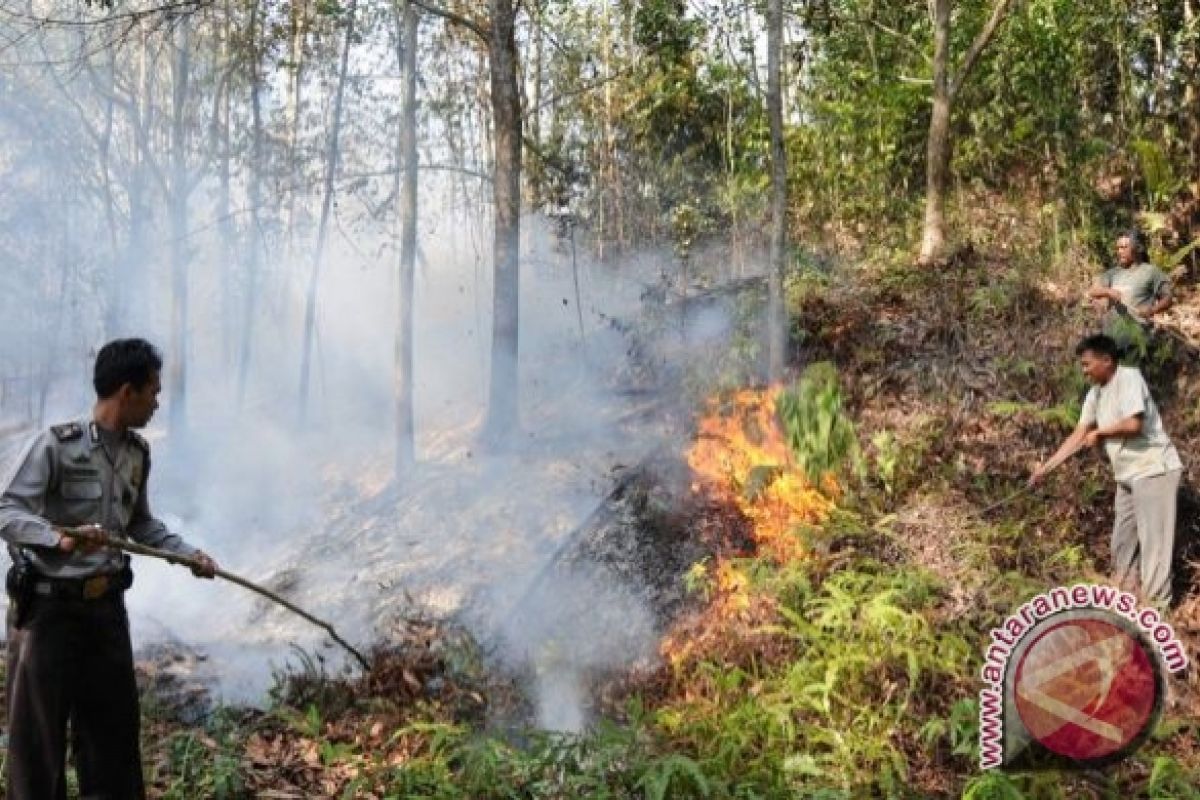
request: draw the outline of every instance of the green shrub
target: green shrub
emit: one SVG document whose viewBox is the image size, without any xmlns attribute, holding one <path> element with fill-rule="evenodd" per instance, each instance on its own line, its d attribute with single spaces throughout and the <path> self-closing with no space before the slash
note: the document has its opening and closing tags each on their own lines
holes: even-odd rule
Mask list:
<svg viewBox="0 0 1200 800">
<path fill-rule="evenodd" d="M 836 369 L 830 362 L 819 362 L 808 367 L 795 387 L 781 392 L 777 401 L 777 413 L 784 432 L 786 441 L 797 466 L 811 482 L 819 482 L 826 474 L 838 472 L 851 458 L 857 460 L 859 453 L 854 423 L 844 411 L 842 394 L 838 382 Z"/>
</svg>

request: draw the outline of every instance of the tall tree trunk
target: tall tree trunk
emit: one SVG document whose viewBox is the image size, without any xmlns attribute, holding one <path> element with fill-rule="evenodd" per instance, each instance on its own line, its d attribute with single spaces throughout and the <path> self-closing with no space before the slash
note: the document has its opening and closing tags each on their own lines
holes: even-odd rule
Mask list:
<svg viewBox="0 0 1200 800">
<path fill-rule="evenodd" d="M 224 75 L 219 89 L 221 93 L 219 118 L 215 124 L 213 149 L 218 155 L 218 189 L 217 208 L 221 261 L 220 265 L 221 305 L 222 364 L 228 369 L 234 365 L 235 340 L 234 273 L 236 246 L 235 226 L 232 216 L 232 168 L 231 133 L 232 93 L 231 89 L 230 40 L 232 32 L 232 12 L 230 0 L 225 0 L 220 49 L 218 62 Z"/>
<path fill-rule="evenodd" d="M 769 119 L 771 164 L 771 219 L 768 306 L 767 323 L 769 380 L 774 383 L 782 380 L 786 364 L 787 326 L 784 296 L 784 277 L 787 261 L 787 168 L 784 142 L 781 88 L 782 84 L 782 35 L 783 23 L 782 0 L 767 0 L 768 70 L 767 110 Z"/>
<path fill-rule="evenodd" d="M 68 317 L 66 310 L 71 306 L 68 294 L 71 285 L 72 267 L 76 260 L 73 248 L 72 204 L 74 199 L 65 195 L 61 210 L 61 217 L 59 281 L 56 304 L 49 330 L 43 338 L 44 347 L 36 416 L 34 422 L 39 429 L 45 424 L 45 417 L 50 393 L 54 380 L 54 369 L 58 354 L 58 344 Z M 60 176 L 64 179 L 61 184 L 66 185 L 65 176 Z"/>
<path fill-rule="evenodd" d="M 933 15 L 934 49 L 932 114 L 927 138 L 926 169 L 926 196 L 923 232 L 919 256 L 920 264 L 931 264 L 942 254 L 945 244 L 945 201 L 948 188 L 951 151 L 950 129 L 951 115 L 950 74 L 949 64 L 950 42 L 951 0 L 931 0 Z"/>
<path fill-rule="evenodd" d="M 188 305 L 188 236 L 187 213 L 190 188 L 186 159 L 187 128 L 186 111 L 190 86 L 190 19 L 184 16 L 176 29 L 177 40 L 173 76 L 173 95 L 171 129 L 170 215 L 172 294 L 171 356 L 168 370 L 169 426 L 175 432 L 183 430 L 187 419 L 187 377 L 189 310 Z"/>
<path fill-rule="evenodd" d="M 613 88 L 613 63 L 614 53 L 613 44 L 612 3 L 603 3 L 601 56 L 603 68 L 602 158 L 600 171 L 602 186 L 599 195 L 599 233 L 597 237 L 598 250 L 597 257 L 602 262 L 605 258 L 607 239 L 612 238 L 615 242 L 615 249 L 619 252 L 623 245 L 623 196 L 619 185 L 620 177 L 616 165 L 616 155 Z M 611 234 L 605 224 L 611 216 Z"/>
<path fill-rule="evenodd" d="M 514 31 L 516 10 L 513 0 L 489 0 L 490 14 L 489 45 L 490 81 L 495 153 L 494 198 L 494 226 L 493 329 L 488 406 L 483 435 L 487 441 L 498 443 L 512 436 L 519 428 L 518 368 L 519 280 L 519 234 L 522 123 L 517 73 L 517 51 Z"/>
<path fill-rule="evenodd" d="M 300 374 L 299 397 L 299 417 L 301 422 L 306 421 L 309 403 L 311 367 L 315 336 L 317 297 L 321 265 L 326 242 L 340 150 L 339 143 L 345 88 L 347 82 L 349 55 L 354 33 L 356 3 L 352 0 L 346 10 L 347 18 L 345 35 L 341 58 L 326 157 L 322 204 L 318 225 L 317 237 L 306 295 Z"/>
<path fill-rule="evenodd" d="M 533 38 L 533 46 L 534 50 L 532 75 L 533 81 L 533 96 L 531 112 L 529 116 L 530 128 L 530 137 L 536 147 L 540 148 L 542 144 L 542 128 L 541 124 L 543 96 L 544 70 L 544 41 L 545 35 L 542 28 L 541 14 L 546 12 L 542 10 L 530 34 Z"/>
<path fill-rule="evenodd" d="M 217 111 L 212 122 L 212 150 L 217 156 L 217 229 L 221 244 L 221 264 L 216 268 L 221 270 L 221 364 L 226 369 L 234 366 L 234 295 L 232 266 L 235 262 L 234 253 L 238 252 L 233 221 L 233 155 L 229 148 L 230 140 L 229 115 L 233 113 L 233 95 L 230 89 L 230 38 L 233 34 L 233 8 L 231 0 L 224 0 L 222 7 L 221 35 L 215 63 L 218 76 L 223 76 L 217 84 Z"/>
<path fill-rule="evenodd" d="M 261 67 L 262 49 L 260 45 L 261 25 L 259 14 L 260 3 L 250 0 L 249 6 L 250 22 L 249 29 L 250 51 L 250 89 L 252 137 L 248 189 L 250 217 L 249 230 L 246 242 L 245 280 L 241 332 L 241 349 L 238 368 L 237 393 L 239 407 L 244 406 L 253 347 L 254 325 L 258 289 L 261 227 L 260 219 L 263 129 L 261 103 Z"/>
<path fill-rule="evenodd" d="M 288 157 L 290 186 L 286 188 L 287 198 L 284 229 L 287 244 L 288 262 L 294 253 L 295 237 L 295 219 L 297 200 L 300 190 L 302 171 L 299 167 L 298 149 L 301 134 L 303 105 L 303 85 L 306 50 L 305 45 L 308 27 L 308 6 L 306 0 L 296 0 L 292 7 L 290 47 L 291 68 L 293 72 L 288 101 Z"/>
<path fill-rule="evenodd" d="M 118 268 L 121 255 L 118 230 L 116 201 L 113 189 L 113 179 L 111 165 L 111 153 L 113 142 L 115 107 L 116 79 L 115 53 L 109 53 L 108 68 L 105 94 L 106 98 L 104 116 L 104 124 L 99 144 L 100 169 L 104 195 L 105 218 L 109 234 L 110 254 L 110 270 L 115 272 Z M 107 317 L 111 310 L 106 308 L 106 327 L 110 321 Z"/>
<path fill-rule="evenodd" d="M 133 311 L 123 287 L 141 285 L 142 272 L 141 263 L 145 257 L 147 224 L 150 212 L 147 200 L 149 170 L 148 166 L 152 109 L 151 92 L 153 71 L 149 63 L 149 33 L 143 29 L 137 59 L 137 89 L 132 93 L 129 106 L 129 120 L 133 135 L 130 174 L 127 186 L 128 208 L 128 232 L 125 249 L 108 286 L 106 321 L 106 337 L 111 339 L 135 329 L 141 320 L 130 320 Z"/>
<path fill-rule="evenodd" d="M 1194 198 L 1200 203 L 1200 90 L 1197 85 L 1200 81 L 1200 20 L 1197 13 L 1197 0 L 1185 0 L 1184 5 L 1185 28 L 1193 33 L 1184 51 L 1185 78 L 1184 105 L 1189 137 L 1189 184 Z"/>
<path fill-rule="evenodd" d="M 949 186 L 952 151 L 951 121 L 956 101 L 966 80 L 1008 13 L 1013 0 L 995 0 L 990 16 L 967 50 L 955 74 L 951 74 L 950 57 L 952 0 L 929 0 L 934 36 L 932 112 L 927 142 L 926 200 L 922 240 L 918 260 L 922 265 L 930 265 L 943 255 L 945 247 L 945 207 Z"/>
<path fill-rule="evenodd" d="M 397 190 L 399 218 L 398 311 L 395 345 L 395 378 L 394 382 L 396 422 L 395 478 L 398 483 L 410 472 L 415 462 L 413 351 L 414 279 L 417 238 L 418 214 L 417 83 L 417 52 L 419 19 L 417 10 L 411 2 L 404 2 L 399 21 L 398 58 L 402 78 L 401 115 L 397 145 Z"/>
</svg>

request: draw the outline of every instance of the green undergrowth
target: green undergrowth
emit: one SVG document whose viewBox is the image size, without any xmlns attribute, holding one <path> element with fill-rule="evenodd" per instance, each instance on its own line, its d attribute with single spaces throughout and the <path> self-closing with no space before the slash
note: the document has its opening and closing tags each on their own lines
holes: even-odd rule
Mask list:
<svg viewBox="0 0 1200 800">
<path fill-rule="evenodd" d="M 670 680 L 676 690 L 654 700 L 636 694 L 628 698 L 619 722 L 601 722 L 582 737 L 541 733 L 501 737 L 448 719 L 435 707 L 426 707 L 383 737 L 384 747 L 372 750 L 335 737 L 319 709 L 278 708 L 252 726 L 228 714 L 215 714 L 203 729 L 178 731 L 151 749 L 160 751 L 158 766 L 164 798 L 249 798 L 241 772 L 245 739 L 254 728 L 278 726 L 314 743 L 321 768 L 343 776 L 333 797 L 525 799 L 578 798 L 765 798 L 874 798 L 962 797 L 971 799 L 1108 797 L 1195 798 L 1198 772 L 1171 756 L 1169 744 L 1196 731 L 1176 723 L 1123 766 L 1104 776 L 1049 773 L 1022 775 L 978 774 L 977 674 L 982 652 L 980 613 L 994 622 L 1039 588 L 1038 580 L 1016 573 L 996 575 L 988 585 L 999 601 L 993 611 L 948 616 L 951 599 L 946 581 L 919 566 L 882 561 L 891 550 L 890 534 L 850 511 L 841 511 L 828 526 L 805 531 L 812 540 L 825 539 L 829 556 L 784 567 L 749 558 L 735 565 L 749 577 L 747 592 L 768 599 L 774 611 L 737 632 L 739 645 L 676 666 Z M 375 722 L 364 712 L 354 724 L 365 729 Z M 401 760 L 392 758 L 400 741 L 410 742 Z"/>
</svg>

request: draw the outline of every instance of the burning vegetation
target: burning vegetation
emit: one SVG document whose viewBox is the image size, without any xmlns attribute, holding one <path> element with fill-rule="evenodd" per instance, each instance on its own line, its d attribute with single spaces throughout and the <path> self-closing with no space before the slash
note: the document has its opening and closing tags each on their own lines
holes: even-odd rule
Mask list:
<svg viewBox="0 0 1200 800">
<path fill-rule="evenodd" d="M 832 472 L 825 473 L 817 486 L 800 470 L 785 440 L 775 405 L 781 390 L 777 387 L 768 389 L 747 389 L 736 392 L 729 397 L 711 399 L 698 422 L 696 438 L 687 455 L 687 462 L 696 475 L 695 491 L 705 491 L 734 506 L 751 522 L 751 532 L 758 551 L 780 564 L 786 564 L 804 556 L 800 538 L 795 533 L 797 526 L 821 524 L 830 513 L 839 490 L 837 479 Z"/>
<path fill-rule="evenodd" d="M 661 465 L 621 480 L 609 511 L 597 514 L 562 561 L 564 570 L 611 559 L 609 578 L 636 581 L 668 564 L 644 548 L 647 541 L 693 565 L 680 577 L 660 580 L 660 665 L 589 673 L 591 708 L 599 716 L 582 736 L 532 732 L 513 721 L 531 718 L 528 675 L 504 673 L 466 631 L 431 621 L 401 623 L 363 680 L 332 680 L 314 663 L 283 681 L 270 712 L 218 712 L 201 726 L 154 722 L 158 797 L 714 797 L 949 797 L 1072 797 L 1099 791 L 1090 775 L 977 775 L 977 682 L 982 634 L 1045 582 L 1100 572 L 1101 562 L 1074 543 L 1099 539 L 1105 522 L 1091 510 L 1056 501 L 1048 511 L 1026 497 L 984 520 L 975 511 L 1022 479 L 1021 448 L 1031 452 L 1055 436 L 1041 417 L 1017 418 L 1020 446 L 998 434 L 996 416 L 970 421 L 944 414 L 931 422 L 947 386 L 915 387 L 928 412 L 899 417 L 873 386 L 923 380 L 928 375 L 879 368 L 867 344 L 846 351 L 841 336 L 817 343 L 850 366 L 840 372 L 816 363 L 793 386 L 746 389 L 714 395 L 701 406 L 677 476 Z M 1126 796 L 1195 797 L 1190 776 L 1196 757 L 1187 727 L 1196 717 L 1191 677 L 1175 687 L 1166 732 L 1105 779 Z M 993 484 L 982 484 L 968 468 L 976 460 L 998 465 Z M 1186 602 L 1172 618 L 1184 637 L 1196 635 Z M 833 295 L 807 305 L 818 331 Z M 609 524 L 628 512 L 642 520 L 643 534 Z M 1096 464 L 1069 464 L 1074 482 L 1090 481 Z M 838 326 L 869 325 L 867 316 L 836 314 Z M 918 328 L 932 314 L 898 320 Z M 682 598 L 665 590 L 678 583 Z"/>
</svg>

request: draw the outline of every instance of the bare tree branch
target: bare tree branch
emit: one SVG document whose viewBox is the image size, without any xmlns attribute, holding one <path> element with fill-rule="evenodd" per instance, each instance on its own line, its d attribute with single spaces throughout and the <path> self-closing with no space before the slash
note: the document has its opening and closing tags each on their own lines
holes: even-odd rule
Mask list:
<svg viewBox="0 0 1200 800">
<path fill-rule="evenodd" d="M 181 0 L 177 2 L 142 9 L 138 9 L 94 19 L 73 19 L 46 17 L 19 11 L 5 5 L 0 5 L 0 13 L 40 27 L 99 27 L 125 21 L 137 21 L 158 15 L 171 16 L 194 13 L 208 6 L 212 0 Z"/>
<path fill-rule="evenodd" d="M 932 58 L 926 51 L 926 46 L 922 45 L 915 40 L 912 36 L 897 30 L 882 23 L 875 19 L 872 19 L 868 22 L 879 31 L 900 39 L 910 45 L 916 53 L 920 54 L 926 62 L 931 62 Z M 856 20 L 855 21 L 862 22 L 862 20 Z"/>
<path fill-rule="evenodd" d="M 967 78 L 984 50 L 990 42 L 999 26 L 1006 16 L 1013 0 L 997 0 L 991 15 L 988 21 L 972 43 L 950 85 L 949 92 L 952 100 L 957 96 Z"/>
<path fill-rule="evenodd" d="M 410 0 L 414 5 L 428 13 L 446 20 L 469 30 L 485 42 L 489 42 L 489 35 L 486 27 L 482 24 L 463 15 L 445 8 L 423 0 Z"/>
<path fill-rule="evenodd" d="M 419 171 L 434 171 L 449 172 L 479 179 L 485 181 L 493 181 L 493 175 L 466 167 L 447 164 L 427 163 L 421 162 L 418 167 Z M 341 183 L 350 182 L 377 177 L 385 177 L 394 176 L 398 170 L 394 167 L 361 173 L 344 174 L 341 177 Z"/>
</svg>

